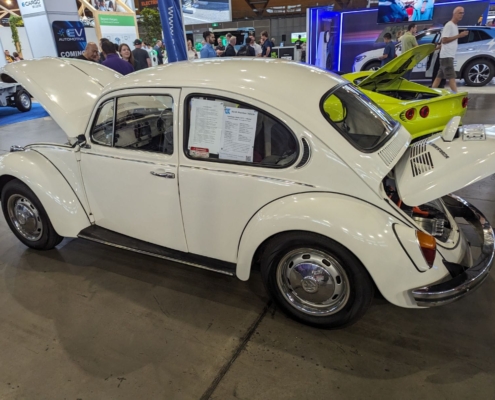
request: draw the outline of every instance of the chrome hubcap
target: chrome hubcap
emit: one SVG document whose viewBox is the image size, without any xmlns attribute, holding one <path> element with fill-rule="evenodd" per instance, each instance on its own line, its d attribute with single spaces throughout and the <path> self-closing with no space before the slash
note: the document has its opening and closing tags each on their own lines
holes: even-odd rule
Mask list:
<svg viewBox="0 0 495 400">
<path fill-rule="evenodd" d="M 468 76 L 471 82 L 476 83 L 482 83 L 488 80 L 488 79 L 490 75 L 490 69 L 488 65 L 484 64 L 475 64 L 469 71 Z"/>
<path fill-rule="evenodd" d="M 28 95 L 24 94 L 23 93 L 20 97 L 20 101 L 22 105 L 26 108 L 28 108 L 30 105 L 30 99 Z"/>
<path fill-rule="evenodd" d="M 338 312 L 346 305 L 349 298 L 349 280 L 341 264 L 334 258 L 323 252 L 309 248 L 295 250 L 287 254 L 280 262 L 277 267 L 276 275 L 278 288 L 291 306 L 308 315 L 321 316 L 327 316 Z"/>
<path fill-rule="evenodd" d="M 30 241 L 36 241 L 40 239 L 43 233 L 43 225 L 38 211 L 28 199 L 20 195 L 13 195 L 8 199 L 7 208 L 9 217 L 16 230 L 26 239 Z"/>
</svg>

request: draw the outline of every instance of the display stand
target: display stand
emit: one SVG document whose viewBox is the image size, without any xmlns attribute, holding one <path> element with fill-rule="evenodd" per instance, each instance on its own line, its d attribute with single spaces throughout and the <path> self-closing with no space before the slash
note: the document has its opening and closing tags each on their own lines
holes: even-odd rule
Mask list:
<svg viewBox="0 0 495 400">
<path fill-rule="evenodd" d="M 128 6 L 123 0 L 114 0 L 119 9 L 125 10 L 125 12 L 118 12 L 100 11 L 91 3 L 87 0 L 80 0 L 81 4 L 78 10 L 78 12 L 81 17 L 85 16 L 85 9 L 88 9 L 93 15 L 95 26 L 95 30 L 98 41 L 102 38 L 107 38 L 111 41 L 119 45 L 125 43 L 133 50 L 133 41 L 139 37 L 136 15 L 133 9 Z"/>
</svg>

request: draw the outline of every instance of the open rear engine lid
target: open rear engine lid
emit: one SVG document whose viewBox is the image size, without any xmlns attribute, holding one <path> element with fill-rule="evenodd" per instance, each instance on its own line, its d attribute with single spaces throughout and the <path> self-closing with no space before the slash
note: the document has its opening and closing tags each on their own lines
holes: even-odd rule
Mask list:
<svg viewBox="0 0 495 400">
<path fill-rule="evenodd" d="M 411 145 L 394 168 L 396 183 L 399 195 L 402 201 L 409 206 L 417 206 L 436 199 L 470 185 L 495 173 L 495 125 L 467 125 L 459 129 L 455 138 L 449 138 L 445 135 L 439 134 L 422 140 Z"/>
</svg>

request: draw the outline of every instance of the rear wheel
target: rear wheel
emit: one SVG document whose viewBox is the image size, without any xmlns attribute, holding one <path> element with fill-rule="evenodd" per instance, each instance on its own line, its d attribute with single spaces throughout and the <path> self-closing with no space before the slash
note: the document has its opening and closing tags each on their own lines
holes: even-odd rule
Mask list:
<svg viewBox="0 0 495 400">
<path fill-rule="evenodd" d="M 374 61 L 369 63 L 362 69 L 365 71 L 376 71 L 381 68 L 381 63 L 378 61 Z"/>
<path fill-rule="evenodd" d="M 464 70 L 463 75 L 466 85 L 478 87 L 487 85 L 494 78 L 495 68 L 492 62 L 482 59 L 477 59 L 479 60 L 474 60 L 469 63 Z"/>
<path fill-rule="evenodd" d="M 28 93 L 24 90 L 20 90 L 16 93 L 15 100 L 15 104 L 17 109 L 22 112 L 26 112 L 31 110 L 32 105 L 31 98 Z"/>
<path fill-rule="evenodd" d="M 290 232 L 276 237 L 269 243 L 264 252 L 261 261 L 262 274 L 265 285 L 271 296 L 281 309 L 294 319 L 307 324 L 328 329 L 347 326 L 358 320 L 370 306 L 374 291 L 374 285 L 368 273 L 356 257 L 341 245 L 320 235 L 304 232 Z"/>
<path fill-rule="evenodd" d="M 48 250 L 53 248 L 61 242 L 63 238 L 56 233 L 41 203 L 34 193 L 24 184 L 16 179 L 6 184 L 2 192 L 2 210 L 5 218 L 11 230 L 18 238 L 22 242 L 27 246 L 39 250 Z"/>
</svg>

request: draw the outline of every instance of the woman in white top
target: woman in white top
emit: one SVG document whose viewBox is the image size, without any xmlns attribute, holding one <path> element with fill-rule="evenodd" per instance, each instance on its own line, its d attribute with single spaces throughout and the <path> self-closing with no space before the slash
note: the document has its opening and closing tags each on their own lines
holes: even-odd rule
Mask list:
<svg viewBox="0 0 495 400">
<path fill-rule="evenodd" d="M 193 47 L 192 42 L 191 40 L 188 40 L 187 43 L 188 48 L 187 52 L 188 56 L 188 60 L 191 61 L 198 58 L 198 55 L 196 49 Z"/>
</svg>

